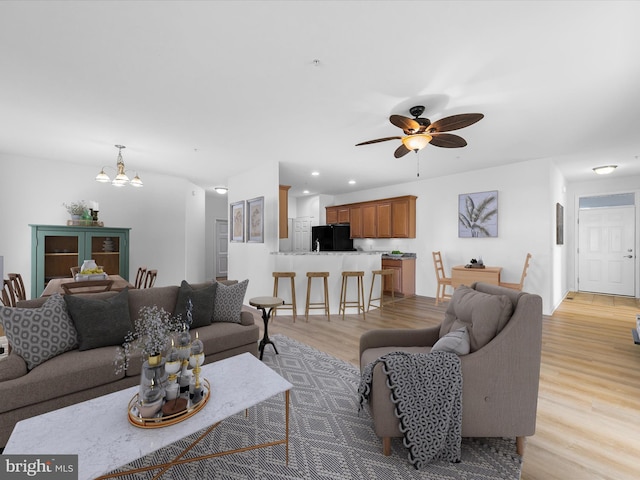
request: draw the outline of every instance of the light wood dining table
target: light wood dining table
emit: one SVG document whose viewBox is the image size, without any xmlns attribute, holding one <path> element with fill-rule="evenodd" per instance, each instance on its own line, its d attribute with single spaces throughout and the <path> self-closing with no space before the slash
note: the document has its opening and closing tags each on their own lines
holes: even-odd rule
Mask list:
<svg viewBox="0 0 640 480">
<path fill-rule="evenodd" d="M 43 297 L 52 295 L 55 293 L 65 294 L 62 285 L 63 283 L 76 282 L 70 277 L 66 277 L 62 278 L 56 278 L 49 280 L 41 295 Z M 128 287 L 132 289 L 136 287 L 119 275 L 108 275 L 108 279 L 113 281 L 111 289 L 113 291 L 121 291 Z"/>
<path fill-rule="evenodd" d="M 482 282 L 495 285 L 499 285 L 500 281 L 500 274 L 503 267 L 487 266 L 484 268 L 468 268 L 463 265 L 459 265 L 452 267 L 451 277 L 452 285 L 454 289 L 461 285 L 469 286 L 475 282 Z"/>
</svg>

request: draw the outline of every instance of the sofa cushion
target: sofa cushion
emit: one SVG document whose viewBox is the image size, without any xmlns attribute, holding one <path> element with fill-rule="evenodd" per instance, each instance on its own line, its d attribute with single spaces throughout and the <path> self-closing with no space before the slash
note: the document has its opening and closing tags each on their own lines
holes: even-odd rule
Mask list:
<svg viewBox="0 0 640 480">
<path fill-rule="evenodd" d="M 249 280 L 247 279 L 232 285 L 227 285 L 218 282 L 215 297 L 212 322 L 224 322 L 241 323 L 241 312 Z"/>
<path fill-rule="evenodd" d="M 467 355 L 470 351 L 470 338 L 466 327 L 462 327 L 462 328 L 451 331 L 439 339 L 432 347 L 432 351 L 443 351 L 457 354 L 458 355 Z"/>
<path fill-rule="evenodd" d="M 13 381 L 0 383 L 0 412 L 37 404 L 44 401 L 108 384 L 125 377 L 123 373 L 117 373 L 114 364 L 114 360 L 117 356 L 117 352 L 121 347 L 110 346 L 94 349 L 90 351 L 71 350 L 55 357 L 34 368 L 26 375 Z"/>
<path fill-rule="evenodd" d="M 114 296 L 104 299 L 89 298 L 76 295 L 68 295 L 64 297 L 71 317 L 78 333 L 80 351 L 109 346 L 123 344 L 128 333 L 134 329 L 130 319 L 128 297 L 128 288 L 126 288 Z"/>
<path fill-rule="evenodd" d="M 59 293 L 50 297 L 38 308 L 0 307 L 0 316 L 9 344 L 26 362 L 29 370 L 51 358 L 78 346 L 78 337 L 72 321 L 69 317 L 64 299 Z"/>
<path fill-rule="evenodd" d="M 163 309 L 168 312 L 174 312 L 178 294 L 179 286 L 175 286 L 156 287 L 144 289 L 133 289 L 129 291 L 129 310 L 131 321 L 134 325 L 139 318 L 141 307 L 150 306 L 156 306 Z"/>
<path fill-rule="evenodd" d="M 440 338 L 452 331 L 466 326 L 470 339 L 470 351 L 474 352 L 486 345 L 501 331 L 512 315 L 513 307 L 512 303 L 506 295 L 493 295 L 477 291 L 465 286 L 460 286 L 454 291 L 440 328 Z"/>
<path fill-rule="evenodd" d="M 215 297 L 217 286 L 216 282 L 203 285 L 190 285 L 185 279 L 181 283 L 175 307 L 173 311 L 173 316 L 181 315 L 182 320 L 186 321 L 187 300 L 191 299 L 192 303 L 192 322 L 189 328 L 195 328 L 210 325 L 213 314 Z"/>
<path fill-rule="evenodd" d="M 204 346 L 204 350 L 207 356 L 246 345 L 250 343 L 257 343 L 259 335 L 259 328 L 255 325 L 249 327 L 232 322 L 218 322 L 209 326 L 198 328 L 191 332 L 192 340 L 197 333 Z"/>
</svg>

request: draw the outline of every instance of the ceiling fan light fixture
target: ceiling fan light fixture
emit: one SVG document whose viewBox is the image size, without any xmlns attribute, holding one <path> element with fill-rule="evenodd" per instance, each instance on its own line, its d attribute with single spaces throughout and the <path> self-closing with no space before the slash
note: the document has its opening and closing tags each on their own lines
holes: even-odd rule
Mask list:
<svg viewBox="0 0 640 480">
<path fill-rule="evenodd" d="M 427 146 L 432 139 L 431 135 L 425 134 L 421 134 L 408 135 L 402 138 L 402 142 L 407 149 L 416 151 L 422 149 Z"/>
<path fill-rule="evenodd" d="M 596 174 L 603 175 L 609 174 L 613 172 L 617 167 L 617 165 L 608 165 L 604 166 L 601 166 L 593 168 L 593 170 Z"/>
</svg>

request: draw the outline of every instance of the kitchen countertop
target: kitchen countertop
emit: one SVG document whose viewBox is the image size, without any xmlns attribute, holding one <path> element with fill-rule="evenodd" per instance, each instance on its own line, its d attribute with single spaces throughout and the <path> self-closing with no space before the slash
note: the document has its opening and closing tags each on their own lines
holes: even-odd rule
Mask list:
<svg viewBox="0 0 640 480">
<path fill-rule="evenodd" d="M 312 256 L 327 255 L 331 256 L 344 255 L 372 255 L 381 256 L 386 259 L 401 260 L 416 259 L 416 253 L 406 253 L 401 257 L 392 257 L 387 255 L 389 251 L 362 251 L 332 251 L 310 252 L 271 252 L 272 255 L 293 256 Z"/>
</svg>

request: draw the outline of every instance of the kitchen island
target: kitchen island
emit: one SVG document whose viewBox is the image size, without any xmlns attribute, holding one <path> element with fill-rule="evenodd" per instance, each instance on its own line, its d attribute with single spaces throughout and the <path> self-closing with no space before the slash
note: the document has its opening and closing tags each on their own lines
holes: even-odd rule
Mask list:
<svg viewBox="0 0 640 480">
<path fill-rule="evenodd" d="M 271 252 L 276 256 L 274 271 L 296 272 L 295 282 L 297 314 L 304 317 L 307 288 L 307 280 L 306 273 L 320 271 L 329 272 L 328 282 L 330 313 L 338 318 L 342 271 L 364 271 L 365 308 L 369 298 L 369 292 L 371 287 L 372 271 L 381 269 L 382 255 L 387 252 L 375 251 L 322 251 L 320 252 Z M 310 299 L 311 303 L 323 301 L 323 283 L 317 279 L 312 281 L 312 286 Z M 285 299 L 286 303 L 290 303 L 289 281 L 280 282 L 278 296 Z M 356 299 L 356 282 L 351 280 L 348 285 L 347 300 Z M 356 308 L 347 307 L 346 314 L 356 313 Z M 310 314 L 323 315 L 322 310 L 311 310 Z M 377 277 L 375 289 L 379 292 L 379 277 Z"/>
</svg>

